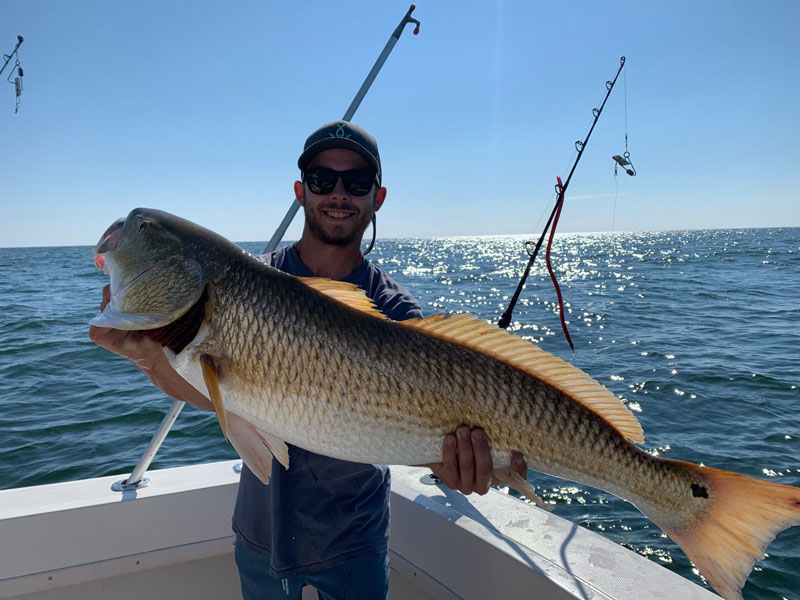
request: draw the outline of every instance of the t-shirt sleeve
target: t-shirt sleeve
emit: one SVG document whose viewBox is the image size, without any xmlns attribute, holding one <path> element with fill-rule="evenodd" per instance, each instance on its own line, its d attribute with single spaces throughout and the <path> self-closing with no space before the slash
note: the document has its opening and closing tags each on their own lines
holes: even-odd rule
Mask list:
<svg viewBox="0 0 800 600">
<path fill-rule="evenodd" d="M 377 307 L 382 312 L 390 319 L 396 321 L 401 321 L 413 318 L 422 318 L 422 310 L 417 300 L 407 291 L 389 277 L 382 273 L 378 294 L 373 297 Z"/>
<path fill-rule="evenodd" d="M 373 265 L 369 264 L 354 277 L 345 279 L 361 287 L 373 301 L 378 309 L 390 319 L 396 321 L 401 321 L 413 318 L 422 318 L 423 314 L 420 305 L 414 297 L 387 274 Z M 292 246 L 288 246 L 275 251 L 257 256 L 258 260 L 280 270 L 296 276 L 313 276 L 310 272 L 304 273 L 307 269 L 292 252 Z"/>
<path fill-rule="evenodd" d="M 258 255 L 254 258 L 263 263 L 276 268 L 281 268 L 275 263 L 280 263 L 279 256 L 279 251 L 274 251 Z"/>
</svg>

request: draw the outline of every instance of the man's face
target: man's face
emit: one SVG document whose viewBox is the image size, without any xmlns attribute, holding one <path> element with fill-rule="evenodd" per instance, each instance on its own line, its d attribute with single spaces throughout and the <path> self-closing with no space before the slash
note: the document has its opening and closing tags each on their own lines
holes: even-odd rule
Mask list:
<svg viewBox="0 0 800 600">
<path fill-rule="evenodd" d="M 301 184 L 302 196 L 297 195 L 298 199 L 304 207 L 307 226 L 312 235 L 327 244 L 345 246 L 355 241 L 359 243 L 376 210 L 381 206 L 386 189 L 373 186 L 371 191 L 363 196 L 352 195 L 347 191 L 339 177 L 333 190 L 329 194 L 319 195 L 312 193 L 307 184 Z M 330 149 L 321 152 L 312 158 L 308 165 L 307 170 L 313 167 L 325 167 L 338 171 L 370 168 L 365 159 L 355 152 L 344 149 Z M 295 192 L 299 191 L 296 183 Z"/>
</svg>

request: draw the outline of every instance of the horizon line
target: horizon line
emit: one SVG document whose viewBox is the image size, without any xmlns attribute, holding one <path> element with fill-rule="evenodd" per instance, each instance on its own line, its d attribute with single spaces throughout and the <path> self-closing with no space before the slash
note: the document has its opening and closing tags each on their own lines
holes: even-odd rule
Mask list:
<svg viewBox="0 0 800 600">
<path fill-rule="evenodd" d="M 574 235 L 578 236 L 603 234 L 610 235 L 641 233 L 658 233 L 704 231 L 754 230 L 761 229 L 798 229 L 800 225 L 780 226 L 734 227 L 706 227 L 683 229 L 657 229 L 635 230 L 601 231 L 567 232 L 557 232 L 556 237 Z M 459 234 L 439 236 L 419 236 L 387 237 L 376 240 L 376 244 L 382 241 L 413 240 L 448 239 L 494 237 L 523 237 L 541 235 L 541 233 L 515 233 L 511 234 Z M 93 244 L 73 244 L 61 245 L 54 244 L 50 245 L 0 246 L 0 250 L 5 249 L 44 248 L 62 248 L 93 247 Z M 236 244 L 247 244 L 262 243 L 266 245 L 269 240 L 248 240 L 232 241 Z M 282 240 L 278 243 L 293 243 L 299 240 Z"/>
</svg>

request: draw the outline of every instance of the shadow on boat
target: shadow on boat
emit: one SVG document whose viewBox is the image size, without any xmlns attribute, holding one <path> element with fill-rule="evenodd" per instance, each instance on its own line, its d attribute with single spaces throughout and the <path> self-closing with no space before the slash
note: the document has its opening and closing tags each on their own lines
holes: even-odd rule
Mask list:
<svg viewBox="0 0 800 600">
<path fill-rule="evenodd" d="M 516 556 L 533 571 L 544 577 L 549 577 L 529 556 L 530 551 L 520 544 L 511 539 L 501 531 L 488 519 L 463 494 L 440 484 L 438 488 L 441 494 L 427 496 L 420 494 L 415 501 L 423 505 L 427 502 L 435 502 L 448 508 L 462 516 L 466 517 L 483 526 L 489 531 Z M 573 540 L 578 530 L 578 525 L 571 522 L 571 526 L 559 549 L 562 565 L 566 573 L 571 577 L 577 591 L 583 600 L 589 600 L 592 596 L 586 589 L 580 579 L 575 575 L 567 557 L 568 547 Z M 456 516 L 452 521 L 457 521 L 461 516 Z"/>
</svg>

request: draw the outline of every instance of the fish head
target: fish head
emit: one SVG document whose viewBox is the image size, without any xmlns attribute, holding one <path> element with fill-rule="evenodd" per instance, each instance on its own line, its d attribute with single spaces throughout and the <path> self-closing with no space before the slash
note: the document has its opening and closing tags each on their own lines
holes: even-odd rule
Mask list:
<svg viewBox="0 0 800 600">
<path fill-rule="evenodd" d="M 195 225 L 165 212 L 152 209 L 136 208 L 128 216 L 114 222 L 101 237 L 94 249 L 94 264 L 110 277 L 110 301 L 101 314 L 90 321 L 91 325 L 126 330 L 143 330 L 161 327 L 177 319 L 199 300 L 206 284 L 206 276 L 198 258 L 193 238 Z"/>
</svg>

